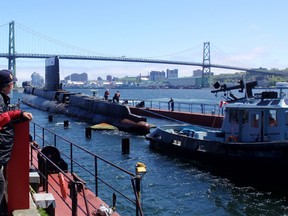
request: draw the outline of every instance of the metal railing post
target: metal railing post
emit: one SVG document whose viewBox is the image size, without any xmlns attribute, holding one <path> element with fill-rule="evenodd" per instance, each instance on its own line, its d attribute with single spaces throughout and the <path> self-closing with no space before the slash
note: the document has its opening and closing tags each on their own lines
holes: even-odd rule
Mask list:
<svg viewBox="0 0 288 216">
<path fill-rule="evenodd" d="M 140 204 L 140 191 L 141 193 L 140 183 L 141 179 L 139 175 L 137 175 L 135 179 L 136 190 L 138 198 L 138 203 Z M 140 205 L 136 205 L 136 215 L 138 216 L 139 211 L 139 207 Z"/>
<path fill-rule="evenodd" d="M 56 134 L 54 134 L 54 147 L 58 146 L 57 145 Z"/>
<path fill-rule="evenodd" d="M 70 189 L 70 194 L 72 202 L 72 216 L 77 216 L 77 207 L 78 203 L 77 198 L 77 186 L 75 182 L 71 182 Z"/>
<path fill-rule="evenodd" d="M 45 129 L 43 127 L 42 129 L 42 145 L 44 149 L 45 145 L 45 140 L 44 133 Z"/>
<path fill-rule="evenodd" d="M 141 207 L 139 195 L 140 195 L 140 185 L 141 177 L 138 175 L 136 175 L 132 180 L 131 178 L 132 186 L 134 191 L 136 202 L 136 216 L 139 216 L 139 212 L 140 214 L 140 216 L 144 216 L 143 215 L 142 209 Z"/>
<path fill-rule="evenodd" d="M 31 144 L 30 146 L 30 164 L 31 168 L 33 164 L 33 148 Z"/>
<path fill-rule="evenodd" d="M 95 163 L 94 161 L 95 165 L 95 193 L 98 198 L 98 164 L 97 157 L 93 157 L 95 158 Z"/>
<path fill-rule="evenodd" d="M 48 163 L 46 159 L 45 160 L 45 164 L 44 169 L 45 179 L 44 183 L 45 181 L 45 190 L 48 194 L 48 165 L 49 161 Z"/>
<path fill-rule="evenodd" d="M 71 173 L 73 173 L 73 146 L 71 142 L 70 144 L 70 161 Z"/>
<path fill-rule="evenodd" d="M 33 127 L 34 139 L 33 139 L 35 142 L 36 138 L 36 125 L 37 124 L 33 123 Z"/>
</svg>

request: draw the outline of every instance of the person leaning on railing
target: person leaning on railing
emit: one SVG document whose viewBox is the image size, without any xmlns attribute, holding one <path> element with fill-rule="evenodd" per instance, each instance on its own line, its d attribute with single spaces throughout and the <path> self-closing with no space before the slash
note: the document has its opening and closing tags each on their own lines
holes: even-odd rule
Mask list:
<svg viewBox="0 0 288 216">
<path fill-rule="evenodd" d="M 14 140 L 14 126 L 12 121 L 23 118 L 31 121 L 33 117 L 31 113 L 21 111 L 20 109 L 15 109 L 11 110 L 9 109 L 10 99 L 8 95 L 10 94 L 13 88 L 15 80 L 17 82 L 16 76 L 15 78 L 10 70 L 0 70 L 0 201 L 2 204 L 2 199 L 4 194 L 6 182 L 5 183 L 4 171 L 5 167 L 9 160 L 11 156 L 11 151 L 13 146 Z M 0 206 L 0 213 L 3 213 L 4 209 L 3 211 Z"/>
<path fill-rule="evenodd" d="M 174 111 L 174 102 L 173 98 L 170 98 L 169 102 L 168 103 L 168 107 L 169 111 L 171 106 L 171 111 Z"/>
</svg>

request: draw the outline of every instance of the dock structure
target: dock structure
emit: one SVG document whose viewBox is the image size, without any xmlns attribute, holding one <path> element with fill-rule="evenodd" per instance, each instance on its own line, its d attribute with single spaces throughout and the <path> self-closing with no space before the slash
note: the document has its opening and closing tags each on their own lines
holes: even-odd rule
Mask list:
<svg viewBox="0 0 288 216">
<path fill-rule="evenodd" d="M 208 127 L 217 128 L 221 128 L 223 120 L 223 115 L 207 114 L 193 112 L 173 111 L 151 108 L 148 107 L 144 108 L 139 108 L 130 106 L 131 113 L 138 115 L 151 117 L 156 118 L 161 118 L 169 120 L 180 123 L 186 123 L 199 125 Z"/>
</svg>

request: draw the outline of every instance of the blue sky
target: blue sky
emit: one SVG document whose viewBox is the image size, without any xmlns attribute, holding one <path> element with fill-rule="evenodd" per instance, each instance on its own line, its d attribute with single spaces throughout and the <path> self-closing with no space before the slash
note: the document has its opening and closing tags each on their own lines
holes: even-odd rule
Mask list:
<svg viewBox="0 0 288 216">
<path fill-rule="evenodd" d="M 12 20 L 36 32 L 64 43 L 100 54 L 109 56 L 150 57 L 202 62 L 203 42 L 207 41 L 211 42 L 211 50 L 219 50 L 218 55 L 211 51 L 211 63 L 222 64 L 228 64 L 220 54 L 227 56 L 245 67 L 262 67 L 282 69 L 288 67 L 287 56 L 288 44 L 287 40 L 288 36 L 286 23 L 288 19 L 288 0 L 242 0 L 238 1 L 228 0 L 154 0 L 136 1 L 128 0 L 116 1 L 84 0 L 80 1 L 56 0 L 43 1 L 39 0 L 29 0 L 19 1 L 1 1 L 0 26 L 4 25 Z M 99 76 L 104 78 L 108 74 L 115 76 L 129 76 L 146 75 L 152 70 L 162 70 L 178 68 L 180 76 L 191 76 L 193 70 L 198 68 L 167 65 L 106 62 L 71 61 L 60 61 L 61 77 L 74 72 L 87 72 L 90 78 L 95 79 Z M 17 73 L 18 79 L 22 80 L 35 71 L 40 73 L 44 72 L 44 60 L 22 60 L 18 59 L 17 64 Z M 7 68 L 7 60 L 0 58 L 0 68 Z M 0 47 L 0 52 L 7 52 L 8 41 L 5 49 Z M 223 73 L 230 72 L 223 69 Z"/>
</svg>

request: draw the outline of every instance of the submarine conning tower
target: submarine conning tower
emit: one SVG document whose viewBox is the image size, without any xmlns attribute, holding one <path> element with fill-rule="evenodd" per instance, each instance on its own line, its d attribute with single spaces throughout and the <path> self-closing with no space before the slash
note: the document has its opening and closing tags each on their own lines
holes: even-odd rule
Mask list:
<svg viewBox="0 0 288 216">
<path fill-rule="evenodd" d="M 59 83 L 60 78 L 59 71 L 59 57 L 57 56 L 49 58 L 48 57 L 45 61 L 45 90 L 54 91 L 61 89 Z"/>
</svg>

